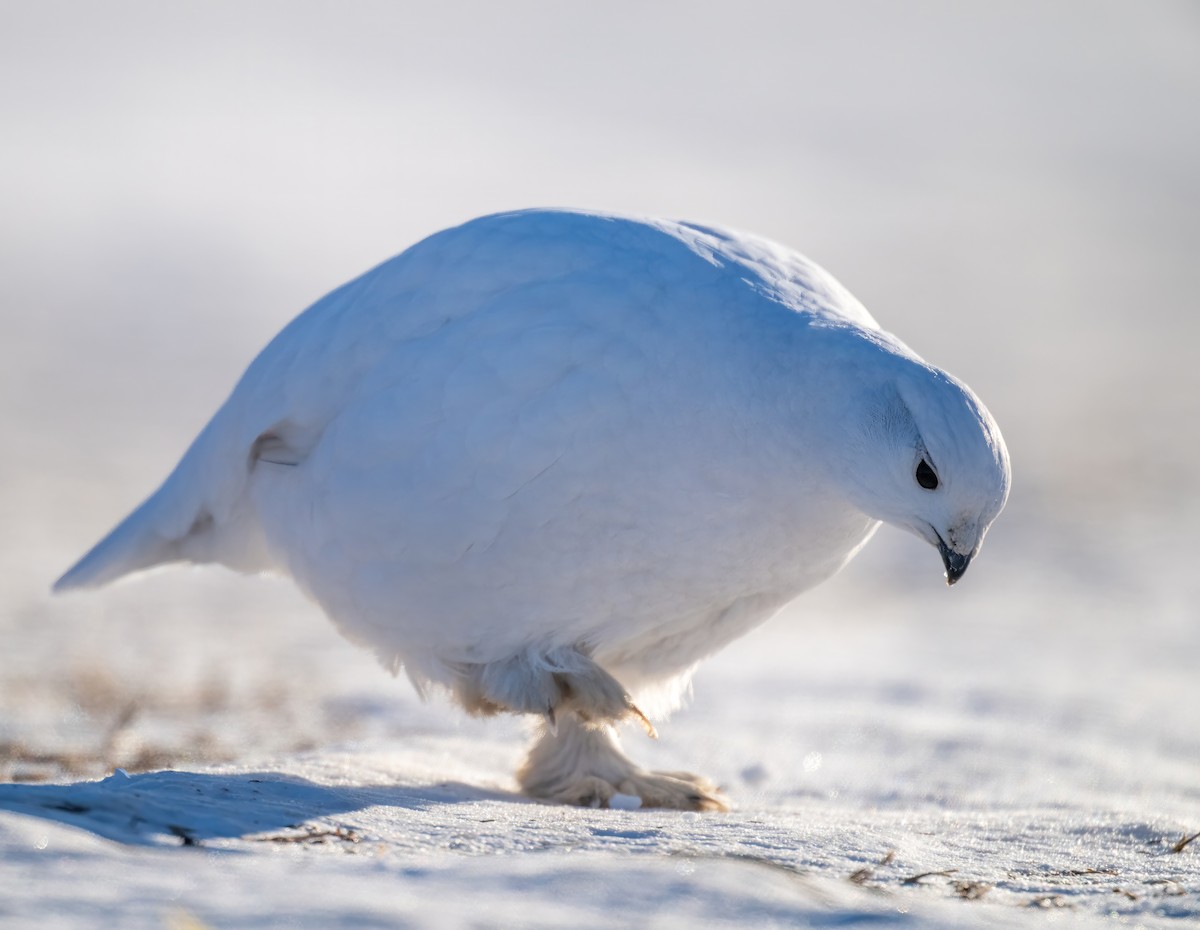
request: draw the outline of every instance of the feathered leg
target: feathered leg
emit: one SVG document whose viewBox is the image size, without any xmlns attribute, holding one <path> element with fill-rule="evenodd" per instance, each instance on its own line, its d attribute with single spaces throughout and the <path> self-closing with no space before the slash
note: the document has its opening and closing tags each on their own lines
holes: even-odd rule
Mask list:
<svg viewBox="0 0 1200 930">
<path fill-rule="evenodd" d="M 558 718 L 573 714 L 586 722 L 613 723 L 628 719 L 637 720 L 651 737 L 658 736 L 653 726 L 618 681 L 581 650 L 570 646 L 543 652 L 528 650 L 508 659 L 487 663 L 456 665 L 453 695 L 470 714 L 484 716 L 502 712 L 541 714 L 552 732 L 556 727 Z"/>
<path fill-rule="evenodd" d="M 545 721 L 542 735 L 516 777 L 525 792 L 535 797 L 584 806 L 607 806 L 615 794 L 638 796 L 643 806 L 690 810 L 727 810 L 727 803 L 708 779 L 685 773 L 654 773 L 639 768 L 621 751 L 614 725 L 625 720 L 639 721 L 651 737 L 657 736 L 652 725 L 620 683 L 579 648 L 562 647 L 543 652 L 528 650 L 503 661 L 455 666 L 454 696 L 471 713 L 485 715 L 503 712 L 539 714 Z"/>
</svg>

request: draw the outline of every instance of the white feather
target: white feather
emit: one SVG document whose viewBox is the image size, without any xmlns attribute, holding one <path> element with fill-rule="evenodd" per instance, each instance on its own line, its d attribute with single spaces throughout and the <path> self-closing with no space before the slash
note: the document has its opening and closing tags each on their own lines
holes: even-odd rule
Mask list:
<svg viewBox="0 0 1200 930">
<path fill-rule="evenodd" d="M 698 662 L 842 567 L 885 518 L 921 531 L 925 498 L 898 486 L 883 465 L 905 428 L 875 429 L 898 402 L 931 452 L 942 430 L 958 433 L 937 465 L 948 477 L 962 461 L 953 511 L 973 514 L 980 538 L 1007 494 L 1007 458 L 994 423 L 971 393 L 890 338 L 834 278 L 801 256 L 759 238 L 677 223 L 564 211 L 530 211 L 483 218 L 433 236 L 322 299 L 285 328 L 265 349 L 159 491 L 61 579 L 58 588 L 95 584 L 168 560 L 218 561 L 246 571 L 276 568 L 292 576 L 352 638 L 369 646 L 393 669 L 403 664 L 415 682 L 451 682 L 454 668 L 569 647 L 582 649 L 632 690 L 678 681 Z"/>
</svg>

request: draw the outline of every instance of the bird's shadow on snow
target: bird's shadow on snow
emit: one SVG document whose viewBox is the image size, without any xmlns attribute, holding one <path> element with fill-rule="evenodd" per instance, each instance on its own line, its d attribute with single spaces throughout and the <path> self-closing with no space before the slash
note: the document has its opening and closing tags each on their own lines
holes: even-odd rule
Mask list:
<svg viewBox="0 0 1200 930">
<path fill-rule="evenodd" d="M 0 810 L 48 819 L 87 830 L 111 840 L 136 845 L 194 845 L 203 840 L 248 837 L 301 826 L 309 822 L 375 807 L 401 808 L 416 811 L 467 802 L 493 800 L 534 803 L 517 794 L 482 789 L 458 783 L 417 786 L 327 786 L 281 773 L 205 773 L 162 771 L 130 776 L 120 771 L 102 780 L 62 785 L 0 784 Z"/>
</svg>

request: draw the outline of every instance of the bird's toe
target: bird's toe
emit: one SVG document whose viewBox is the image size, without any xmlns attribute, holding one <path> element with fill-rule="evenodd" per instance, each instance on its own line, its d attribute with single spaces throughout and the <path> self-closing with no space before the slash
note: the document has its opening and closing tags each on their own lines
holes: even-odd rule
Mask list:
<svg viewBox="0 0 1200 930">
<path fill-rule="evenodd" d="M 721 793 L 715 784 L 702 776 L 677 772 L 667 773 L 638 771 L 617 786 L 619 793 L 639 797 L 643 807 L 650 807 L 689 811 L 712 812 L 726 812 L 730 810 L 729 802 Z"/>
</svg>

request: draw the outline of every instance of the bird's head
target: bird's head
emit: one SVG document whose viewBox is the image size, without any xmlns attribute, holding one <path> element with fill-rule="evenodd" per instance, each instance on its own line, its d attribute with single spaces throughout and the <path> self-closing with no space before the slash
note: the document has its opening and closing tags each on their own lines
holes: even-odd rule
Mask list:
<svg viewBox="0 0 1200 930">
<path fill-rule="evenodd" d="M 914 533 L 938 549 L 945 568 L 947 583 L 953 585 L 964 573 L 979 550 L 986 532 L 1005 504 L 1011 483 L 1008 452 L 995 420 L 969 387 L 944 372 L 911 358 L 902 360 L 862 408 L 866 413 L 859 423 L 861 445 L 850 475 L 860 507 L 871 516 Z"/>
</svg>

